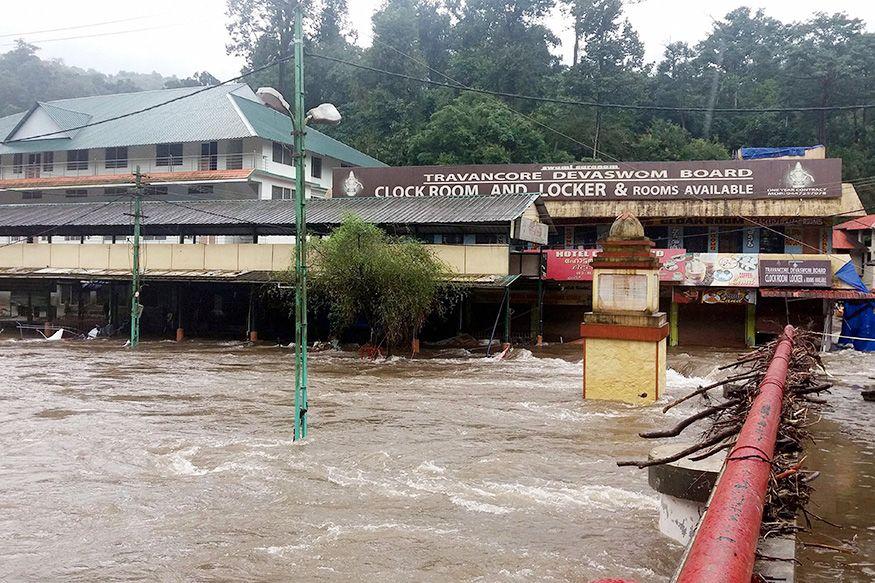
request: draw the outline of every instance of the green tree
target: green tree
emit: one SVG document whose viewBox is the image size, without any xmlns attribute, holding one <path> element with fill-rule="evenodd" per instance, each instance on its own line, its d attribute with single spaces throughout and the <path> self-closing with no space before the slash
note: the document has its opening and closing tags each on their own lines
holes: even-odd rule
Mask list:
<svg viewBox="0 0 875 583">
<path fill-rule="evenodd" d="M 326 238 L 316 242 L 313 247 L 314 268 L 310 279 L 316 304 L 328 312 L 333 334 L 340 336 L 358 322 L 366 321 L 370 329 L 370 342 L 389 347 L 398 346 L 415 338 L 430 317 L 444 317 L 460 297 L 461 289 L 450 282 L 454 274 L 422 244 L 412 239 L 394 237 L 354 216 L 347 216 L 341 225 Z"/>
<path fill-rule="evenodd" d="M 726 148 L 718 143 L 699 138 L 691 139 L 690 134 L 679 125 L 660 119 L 655 119 L 647 132 L 641 135 L 633 147 L 634 159 L 653 161 L 663 161 L 723 159 L 727 159 L 731 156 Z"/>
<path fill-rule="evenodd" d="M 558 39 L 542 22 L 543 17 L 555 6 L 555 0 L 468 0 L 463 3 L 452 2 L 452 15 L 456 22 L 453 28 L 453 54 L 450 61 L 452 75 L 466 85 L 513 93 L 540 93 L 544 88 L 547 77 L 557 69 L 558 61 L 550 50 L 558 44 Z"/>
<path fill-rule="evenodd" d="M 423 129 L 411 137 L 411 150 L 414 163 L 426 164 L 531 163 L 550 161 L 558 162 L 571 160 L 570 155 L 564 152 L 555 152 L 547 144 L 540 132 L 534 124 L 511 111 L 497 99 L 481 95 L 464 94 L 437 111 Z"/>
</svg>

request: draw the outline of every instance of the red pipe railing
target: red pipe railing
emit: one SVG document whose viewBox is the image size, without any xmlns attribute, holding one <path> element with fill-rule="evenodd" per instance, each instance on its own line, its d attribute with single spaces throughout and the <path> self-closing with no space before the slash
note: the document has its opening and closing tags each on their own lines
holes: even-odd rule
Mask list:
<svg viewBox="0 0 875 583">
<path fill-rule="evenodd" d="M 794 327 L 787 326 L 773 356 L 735 445 L 732 449 L 703 519 L 676 579 L 677 583 L 750 583 L 753 572 L 763 513 L 764 503 L 781 415 L 783 397 L 794 340 Z"/>
</svg>

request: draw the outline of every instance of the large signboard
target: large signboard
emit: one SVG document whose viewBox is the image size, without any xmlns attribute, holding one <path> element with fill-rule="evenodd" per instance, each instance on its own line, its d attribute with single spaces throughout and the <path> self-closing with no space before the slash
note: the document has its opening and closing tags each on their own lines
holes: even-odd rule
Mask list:
<svg viewBox="0 0 875 583">
<path fill-rule="evenodd" d="M 593 273 L 591 262 L 595 255 L 602 250 L 601 249 L 592 249 L 546 250 L 546 279 L 561 281 L 592 281 Z M 654 249 L 653 252 L 661 262 L 659 277 L 661 281 L 680 282 L 684 280 L 684 267 L 685 249 Z"/>
<path fill-rule="evenodd" d="M 762 259 L 759 263 L 760 287 L 775 287 L 830 288 L 832 281 L 832 272 L 830 260 L 814 260 L 808 259 L 796 260 L 790 259 L 784 260 Z"/>
<path fill-rule="evenodd" d="M 841 197 L 841 161 L 837 159 L 813 160 L 767 160 L 754 160 L 662 162 L 629 162 L 586 164 L 549 164 L 342 168 L 333 170 L 333 196 L 417 197 L 484 196 L 514 193 L 539 193 L 547 200 L 636 200 L 812 198 Z"/>
</svg>

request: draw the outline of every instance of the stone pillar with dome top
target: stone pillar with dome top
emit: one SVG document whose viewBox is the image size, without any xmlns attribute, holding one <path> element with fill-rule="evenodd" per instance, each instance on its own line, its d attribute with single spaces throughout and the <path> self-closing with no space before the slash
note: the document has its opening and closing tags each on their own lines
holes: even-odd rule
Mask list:
<svg viewBox="0 0 875 583">
<path fill-rule="evenodd" d="M 585 314 L 581 329 L 583 348 L 583 398 L 611 400 L 637 404 L 647 404 L 656 401 L 665 390 L 666 374 L 666 348 L 669 326 L 666 314 L 659 311 L 659 260 L 650 252 L 654 244 L 645 235 L 640 221 L 632 214 L 623 212 L 613 223 L 607 238 L 599 242 L 603 250 L 593 258 L 593 311 Z"/>
</svg>

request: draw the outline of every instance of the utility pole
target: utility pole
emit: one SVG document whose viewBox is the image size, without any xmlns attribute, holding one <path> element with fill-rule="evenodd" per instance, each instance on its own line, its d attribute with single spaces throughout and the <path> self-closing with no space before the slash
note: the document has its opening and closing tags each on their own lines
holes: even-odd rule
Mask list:
<svg viewBox="0 0 875 583">
<path fill-rule="evenodd" d="M 136 348 L 139 342 L 140 332 L 140 272 L 140 235 L 142 184 L 142 175 L 137 165 L 135 174 L 134 213 L 133 250 L 132 273 L 130 345 L 132 349 Z"/>
<path fill-rule="evenodd" d="M 294 60 L 295 68 L 294 97 L 292 106 L 295 167 L 296 238 L 295 243 L 296 293 L 295 313 L 296 317 L 295 334 L 295 411 L 293 440 L 305 439 L 307 435 L 307 412 L 308 408 L 307 387 L 308 378 L 307 367 L 307 235 L 306 221 L 304 169 L 305 155 L 305 134 L 303 71 L 303 41 L 301 8 L 299 4 L 295 10 L 294 41 Z"/>
</svg>

